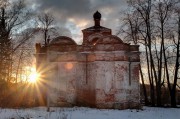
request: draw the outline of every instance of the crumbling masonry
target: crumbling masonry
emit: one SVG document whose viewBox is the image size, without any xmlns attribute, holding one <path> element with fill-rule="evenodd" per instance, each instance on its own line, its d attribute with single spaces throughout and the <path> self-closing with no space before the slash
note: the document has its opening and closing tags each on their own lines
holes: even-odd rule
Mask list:
<svg viewBox="0 0 180 119">
<path fill-rule="evenodd" d="M 119 37 L 112 35 L 111 30 L 100 25 L 101 15 L 98 11 L 93 15 L 95 24 L 92 27 L 82 30 L 83 36 L 83 41 L 82 45 L 77 45 L 74 40 L 70 38 L 65 36 L 61 36 L 54 39 L 45 47 L 41 47 L 40 44 L 36 44 L 36 49 L 37 71 L 41 72 L 44 75 L 42 77 L 45 81 L 44 89 L 46 94 L 47 102 L 47 106 L 86 106 L 100 108 L 127 109 L 125 108 L 138 108 L 140 105 L 140 95 L 139 72 L 139 46 L 135 45 L 131 45 L 123 42 Z"/>
</svg>

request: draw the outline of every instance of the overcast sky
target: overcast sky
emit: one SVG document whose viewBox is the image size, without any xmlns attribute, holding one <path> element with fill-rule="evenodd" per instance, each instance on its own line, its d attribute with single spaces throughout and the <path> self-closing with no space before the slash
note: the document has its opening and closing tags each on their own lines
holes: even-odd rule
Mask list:
<svg viewBox="0 0 180 119">
<path fill-rule="evenodd" d="M 79 43 L 80 43 L 82 39 L 82 35 L 81 30 L 83 29 L 94 25 L 93 18 L 93 14 L 98 10 L 102 15 L 101 25 L 112 29 L 114 35 L 115 34 L 117 33 L 118 27 L 120 23 L 120 18 L 122 13 L 127 7 L 126 0 L 27 0 L 28 4 L 28 6 L 30 6 L 38 12 L 40 13 L 42 12 L 46 12 L 50 13 L 54 16 L 57 23 L 57 26 L 62 28 L 61 32 L 65 31 L 65 35 L 69 33 L 74 40 Z"/>
</svg>

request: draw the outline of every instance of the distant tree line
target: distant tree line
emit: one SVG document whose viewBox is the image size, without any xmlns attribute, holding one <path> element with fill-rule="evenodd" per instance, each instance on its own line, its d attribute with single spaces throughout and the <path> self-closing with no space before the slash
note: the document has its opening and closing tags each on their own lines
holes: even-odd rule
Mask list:
<svg viewBox="0 0 180 119">
<path fill-rule="evenodd" d="M 53 27 L 54 20 L 53 16 L 47 13 L 40 15 L 34 13 L 34 11 L 27 7 L 24 0 L 11 1 L 9 0 L 0 0 L 0 106 L 11 106 L 16 104 L 21 105 L 27 103 L 29 106 L 27 98 L 31 103 L 33 99 L 32 97 L 35 89 L 28 89 L 29 86 L 31 88 L 34 86 L 30 86 L 27 80 L 28 74 L 26 70 L 26 66 L 30 66 L 33 62 L 34 45 L 35 41 L 33 40 L 35 36 L 39 33 L 43 34 L 44 38 L 44 46 L 46 46 L 49 41 L 48 38 L 51 32 L 56 33 Z M 18 103 L 17 99 L 21 99 L 22 104 Z M 27 90 L 22 91 L 22 89 L 27 89 Z M 28 94 L 28 98 L 26 97 Z"/>
<path fill-rule="evenodd" d="M 167 87 L 169 91 L 169 94 L 171 101 L 170 103 L 172 107 L 176 107 L 177 90 L 178 86 L 178 81 L 180 78 L 180 36 L 180 0 L 128 0 L 128 10 L 124 13 L 123 24 L 118 32 L 125 37 L 126 41 L 141 46 L 141 58 L 140 73 L 143 90 L 145 105 L 159 106 L 163 106 L 162 101 L 162 87 Z M 148 97 L 147 90 L 145 85 L 147 82 L 150 86 L 150 98 Z"/>
</svg>

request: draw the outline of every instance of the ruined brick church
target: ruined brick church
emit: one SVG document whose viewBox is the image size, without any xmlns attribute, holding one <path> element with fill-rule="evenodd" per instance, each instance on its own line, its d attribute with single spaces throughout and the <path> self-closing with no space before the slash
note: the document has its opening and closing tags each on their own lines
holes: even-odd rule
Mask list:
<svg viewBox="0 0 180 119">
<path fill-rule="evenodd" d="M 140 60 L 139 55 L 139 46 L 135 45 L 131 45 L 123 42 L 118 36 L 112 35 L 111 30 L 100 25 L 101 15 L 98 11 L 93 15 L 94 19 L 94 26 L 82 30 L 83 36 L 83 41 L 82 45 L 77 45 L 75 41 L 68 37 L 64 36 L 60 36 L 56 38 L 51 40 L 47 47 L 39 45 L 41 44 L 36 44 L 36 53 L 37 71 L 42 72 L 43 76 L 41 77 L 46 81 L 44 89 L 46 93 L 47 105 L 50 106 L 86 106 L 100 108 L 124 109 L 129 108 L 138 108 L 140 105 L 140 95 L 139 72 L 139 64 Z"/>
</svg>

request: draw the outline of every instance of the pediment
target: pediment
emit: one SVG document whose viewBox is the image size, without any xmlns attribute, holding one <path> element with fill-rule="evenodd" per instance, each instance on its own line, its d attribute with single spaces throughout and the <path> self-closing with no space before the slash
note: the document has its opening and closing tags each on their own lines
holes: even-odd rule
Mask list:
<svg viewBox="0 0 180 119">
<path fill-rule="evenodd" d="M 122 40 L 118 37 L 113 35 L 109 35 L 109 36 L 93 37 L 89 40 L 90 43 L 94 45 L 99 44 L 124 44 Z"/>
</svg>

